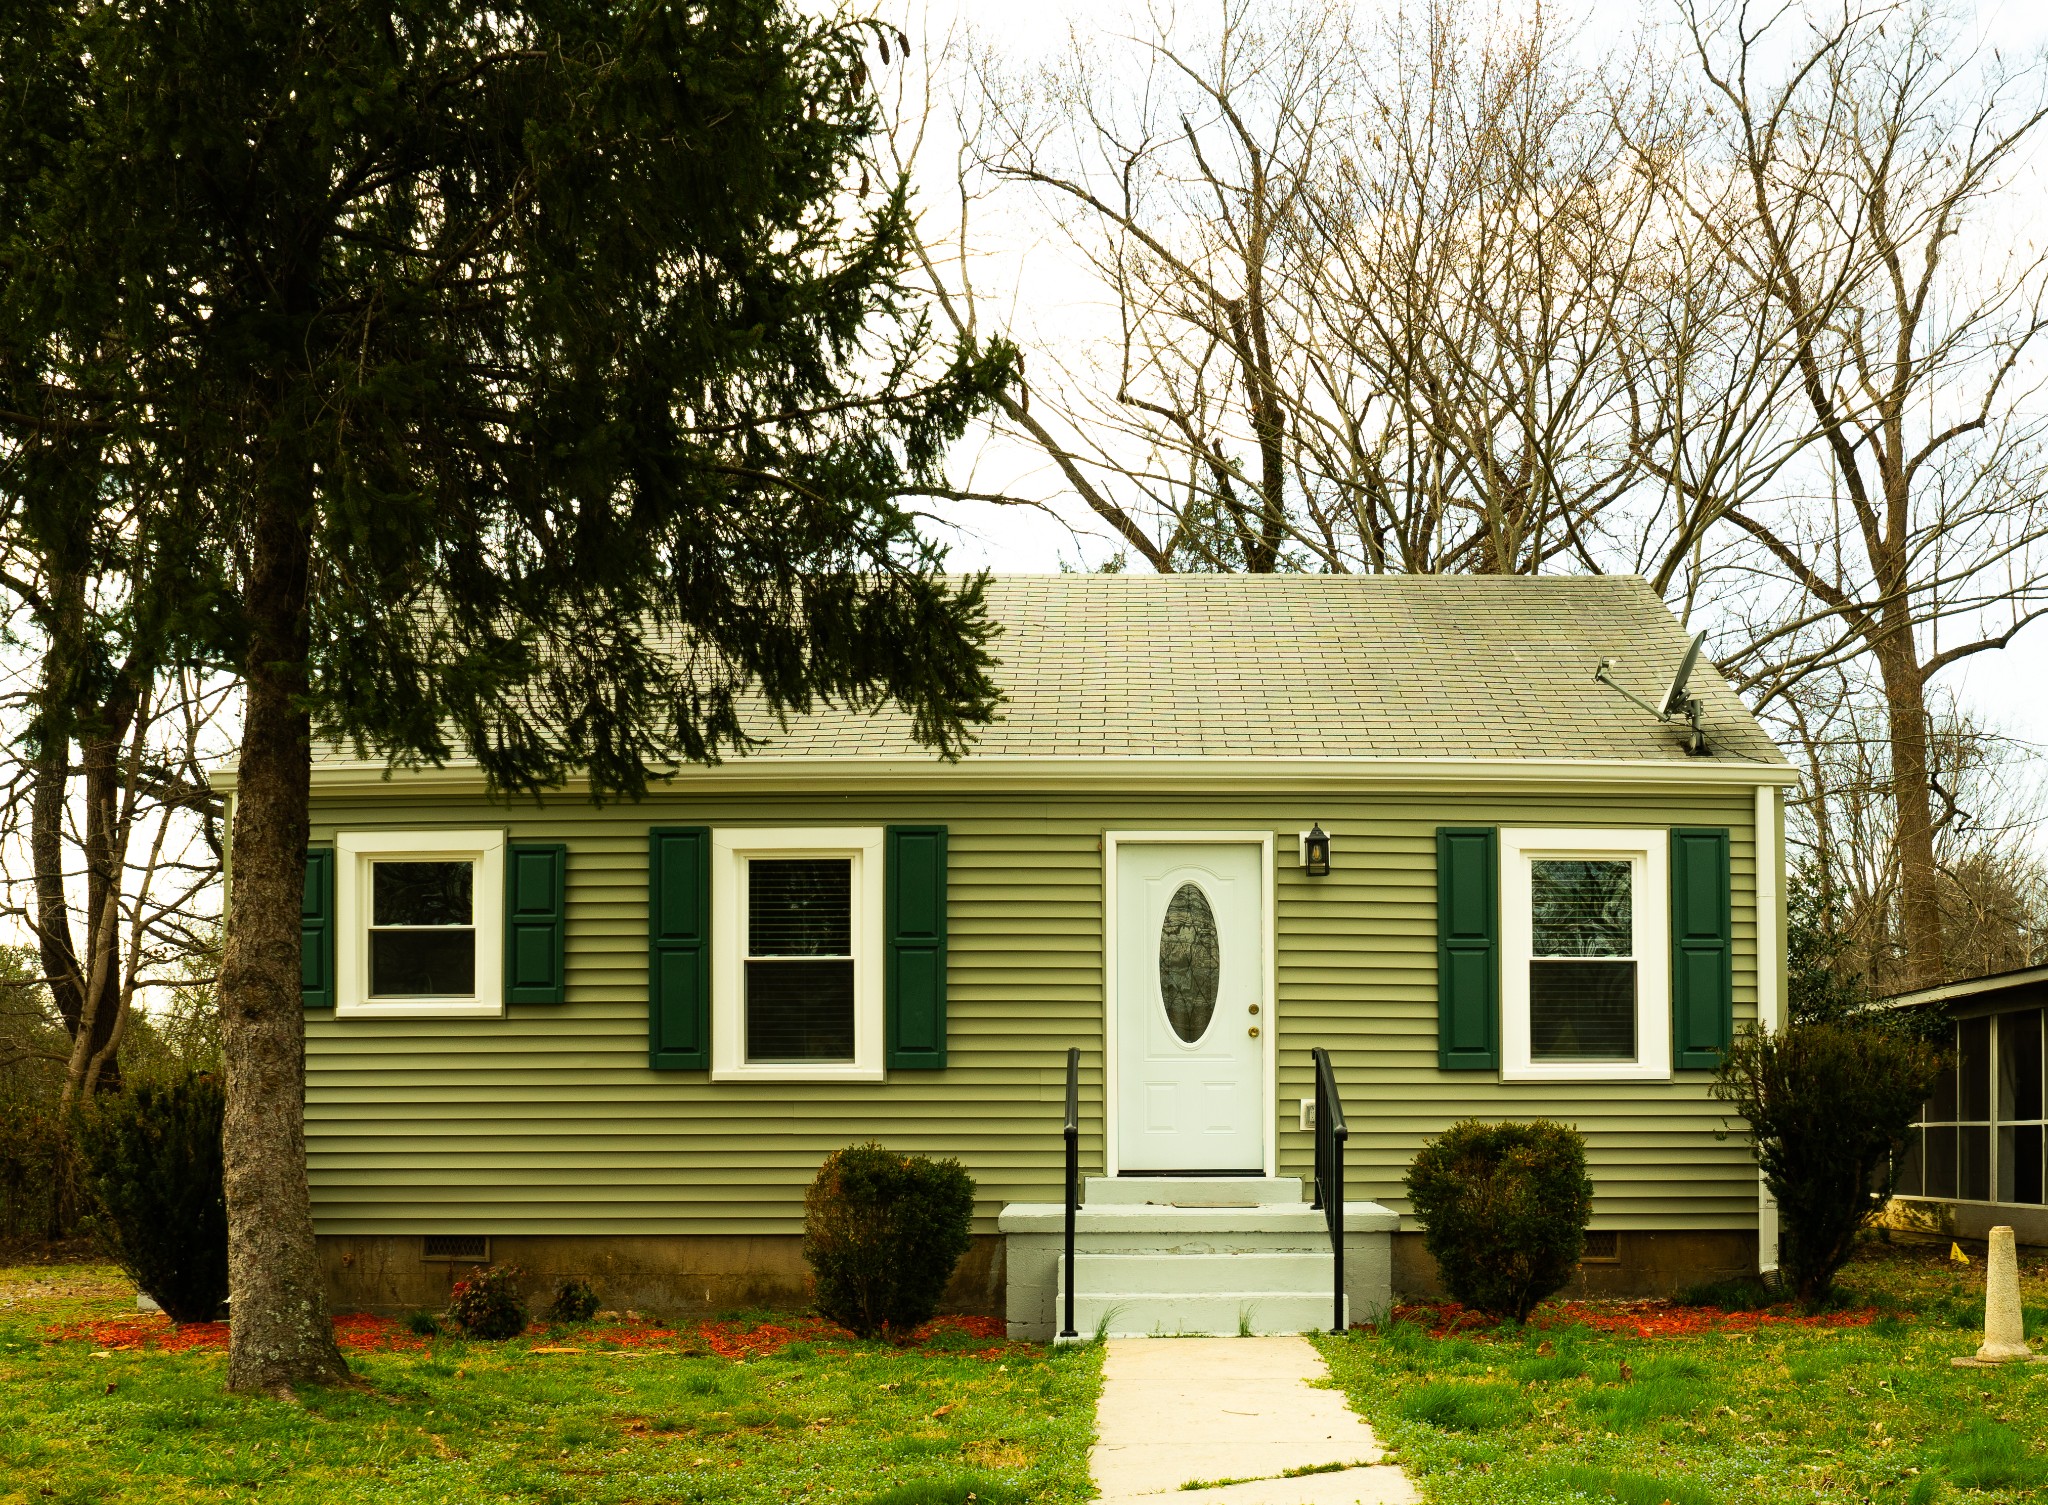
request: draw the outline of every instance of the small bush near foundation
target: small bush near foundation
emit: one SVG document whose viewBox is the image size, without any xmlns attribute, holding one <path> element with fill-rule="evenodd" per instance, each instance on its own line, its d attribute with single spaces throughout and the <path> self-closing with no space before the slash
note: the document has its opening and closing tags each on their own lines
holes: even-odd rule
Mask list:
<svg viewBox="0 0 2048 1505">
<path fill-rule="evenodd" d="M 1830 1298 L 1835 1275 L 1852 1254 L 1857 1235 L 1889 1202 L 1915 1114 L 1932 1091 L 1946 1062 L 1940 1050 L 1893 1027 L 1796 1022 L 1772 1033 L 1745 1027 L 1719 1070 L 1713 1091 L 1747 1121 L 1764 1181 L 1778 1204 L 1781 1232 L 1780 1265 L 1798 1299 L 1815 1306 Z"/>
<path fill-rule="evenodd" d="M 408 1315 L 406 1322 L 407 1330 L 415 1336 L 428 1337 L 438 1336 L 440 1332 L 440 1325 L 433 1313 L 426 1311 L 416 1311 Z"/>
<path fill-rule="evenodd" d="M 506 1264 L 475 1268 L 452 1288 L 448 1317 L 469 1337 L 493 1340 L 509 1339 L 523 1332 L 528 1322 L 528 1310 L 516 1287 L 520 1271 Z"/>
<path fill-rule="evenodd" d="M 1584 1141 L 1576 1130 L 1549 1121 L 1493 1124 L 1462 1120 L 1418 1153 L 1407 1174 L 1406 1184 L 1428 1248 L 1453 1299 L 1490 1316 L 1524 1322 L 1538 1304 L 1568 1283 L 1583 1250 L 1593 1188 L 1586 1172 Z"/>
<path fill-rule="evenodd" d="M 95 1102 L 75 1118 L 73 1141 L 80 1163 L 82 1184 L 91 1205 L 91 1229 L 130 1278 L 177 1323 L 214 1321 L 228 1295 L 228 1237 L 224 1198 L 222 1135 L 225 1093 L 211 1075 L 198 1074 L 164 1084 L 145 1083 Z"/>
<path fill-rule="evenodd" d="M 576 1324 L 589 1322 L 595 1317 L 600 1305 L 598 1297 L 592 1286 L 584 1281 L 572 1278 L 560 1284 L 548 1308 L 547 1316 L 553 1322 Z"/>
<path fill-rule="evenodd" d="M 817 1310 L 860 1336 L 905 1335 L 932 1317 L 957 1264 L 969 1247 L 975 1183 L 957 1161 L 902 1155 L 873 1143 L 846 1148 L 827 1158 L 807 1192 L 804 1255 L 814 1275 Z"/>
</svg>

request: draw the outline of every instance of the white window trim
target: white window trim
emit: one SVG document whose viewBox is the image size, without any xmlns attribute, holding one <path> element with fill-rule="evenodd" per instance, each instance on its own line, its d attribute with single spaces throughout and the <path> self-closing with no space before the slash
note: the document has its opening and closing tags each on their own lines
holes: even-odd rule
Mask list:
<svg viewBox="0 0 2048 1505">
<path fill-rule="evenodd" d="M 1503 829 L 1500 834 L 1501 886 L 1502 1079 L 1508 1081 L 1646 1081 L 1671 1079 L 1668 832 L 1664 830 L 1567 829 Z M 1632 925 L 1637 974 L 1637 1059 L 1629 1062 L 1536 1062 L 1531 1059 L 1528 974 L 1533 938 L 1531 861 L 1537 858 L 1608 859 L 1627 856 L 1636 867 L 1632 879 Z"/>
<path fill-rule="evenodd" d="M 712 1081 L 879 1082 L 885 1081 L 884 830 L 880 827 L 815 827 L 764 829 L 715 829 L 712 834 Z M 855 1059 L 850 1062 L 792 1063 L 749 1063 L 745 1058 L 744 977 L 745 861 L 755 855 L 851 858 L 851 929 L 855 954 Z"/>
<path fill-rule="evenodd" d="M 336 835 L 336 1017 L 421 1018 L 503 1017 L 503 987 L 505 834 L 502 830 L 348 831 Z M 368 996 L 372 864 L 377 858 L 395 858 L 414 860 L 468 860 L 476 864 L 472 894 L 477 953 L 474 995 L 375 1000 Z"/>
</svg>

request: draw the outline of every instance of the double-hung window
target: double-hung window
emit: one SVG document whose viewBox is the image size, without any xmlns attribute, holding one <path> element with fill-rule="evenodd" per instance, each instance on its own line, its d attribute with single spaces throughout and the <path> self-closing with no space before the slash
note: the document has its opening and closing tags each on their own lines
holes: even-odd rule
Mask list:
<svg viewBox="0 0 2048 1505">
<path fill-rule="evenodd" d="M 1508 1079 L 1661 1079 L 1670 1075 L 1668 837 L 1663 831 L 1506 830 L 1501 833 L 1502 1018 L 1503 1076 Z"/>
<path fill-rule="evenodd" d="M 713 832 L 713 1076 L 720 1079 L 805 1080 L 881 1080 L 883 1076 L 883 831 L 879 828 L 723 829 Z"/>
<path fill-rule="evenodd" d="M 495 831 L 342 833 L 336 840 L 337 1013 L 426 1017 L 502 1014 L 504 835 Z"/>
</svg>

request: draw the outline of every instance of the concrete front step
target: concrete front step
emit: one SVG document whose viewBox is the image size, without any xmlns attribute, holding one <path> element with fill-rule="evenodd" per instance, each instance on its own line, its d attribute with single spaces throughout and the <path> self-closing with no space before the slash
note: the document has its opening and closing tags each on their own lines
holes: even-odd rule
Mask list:
<svg viewBox="0 0 2048 1505">
<path fill-rule="evenodd" d="M 1327 1290 L 1317 1294 L 1257 1291 L 1076 1293 L 1076 1341 L 1090 1341 L 1098 1335 L 1109 1337 L 1270 1336 L 1329 1329 L 1333 1313 L 1331 1293 Z M 1063 1311 L 1064 1292 L 1056 1292 L 1056 1312 Z"/>
<path fill-rule="evenodd" d="M 1156 1205 L 1187 1207 L 1252 1207 L 1303 1203 L 1303 1181 L 1297 1177 L 1232 1176 L 1122 1176 L 1085 1178 L 1083 1204 L 1090 1206 Z"/>
<path fill-rule="evenodd" d="M 1092 1292 L 1139 1292 L 1167 1295 L 1225 1292 L 1285 1295 L 1321 1293 L 1327 1307 L 1333 1275 L 1333 1257 L 1327 1248 L 1321 1251 L 1270 1251 L 1219 1253 L 1151 1252 L 1095 1252 L 1077 1248 L 1077 1295 Z"/>
<path fill-rule="evenodd" d="M 1190 1334 L 1285 1333 L 1327 1328 L 1331 1319 L 1333 1268 L 1330 1237 L 1323 1211 L 1301 1201 L 1229 1206 L 1194 1206 L 1096 1201 L 1076 1210 L 1077 1329 L 1091 1339 L 1107 1315 L 1110 1335 Z M 1011 1336 L 1045 1342 L 1055 1337 L 1062 1299 L 1064 1206 L 1056 1203 L 1014 1203 L 1003 1208 L 997 1225 L 1005 1238 L 1006 1313 Z M 1378 1204 L 1354 1201 L 1346 1206 L 1345 1284 L 1350 1311 L 1376 1317 L 1391 1302 L 1391 1235 L 1399 1226 L 1397 1214 Z"/>
</svg>

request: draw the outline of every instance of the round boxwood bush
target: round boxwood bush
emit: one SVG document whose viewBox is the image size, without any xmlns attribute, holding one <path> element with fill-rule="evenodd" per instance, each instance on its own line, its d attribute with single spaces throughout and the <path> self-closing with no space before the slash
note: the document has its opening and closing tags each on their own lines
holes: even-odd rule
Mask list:
<svg viewBox="0 0 2048 1505">
<path fill-rule="evenodd" d="M 214 1321 L 228 1295 L 228 1234 L 225 1208 L 222 1138 L 224 1091 L 211 1075 L 199 1074 L 168 1083 L 142 1083 L 94 1102 L 76 1117 L 73 1136 L 93 1214 L 92 1231 L 138 1287 L 178 1323 Z"/>
<path fill-rule="evenodd" d="M 450 1319 L 469 1337 L 492 1340 L 508 1339 L 520 1335 L 528 1324 L 528 1309 L 516 1286 L 521 1272 L 509 1264 L 475 1268 L 452 1288 L 448 1312 Z"/>
<path fill-rule="evenodd" d="M 1416 1155 L 1405 1180 L 1412 1204 L 1447 1291 L 1460 1303 L 1490 1316 L 1524 1322 L 1537 1305 L 1568 1282 L 1583 1251 L 1585 1229 L 1591 1215 L 1593 1187 L 1587 1175 L 1583 1137 L 1573 1128 L 1548 1121 L 1490 1124 L 1469 1120 L 1458 1123 Z"/>
<path fill-rule="evenodd" d="M 859 1336 L 906 1335 L 932 1317 L 959 1260 L 969 1247 L 975 1185 L 958 1161 L 900 1154 L 871 1143 L 839 1150 L 825 1160 L 807 1193 L 804 1255 L 813 1273 L 817 1310 Z"/>
</svg>

